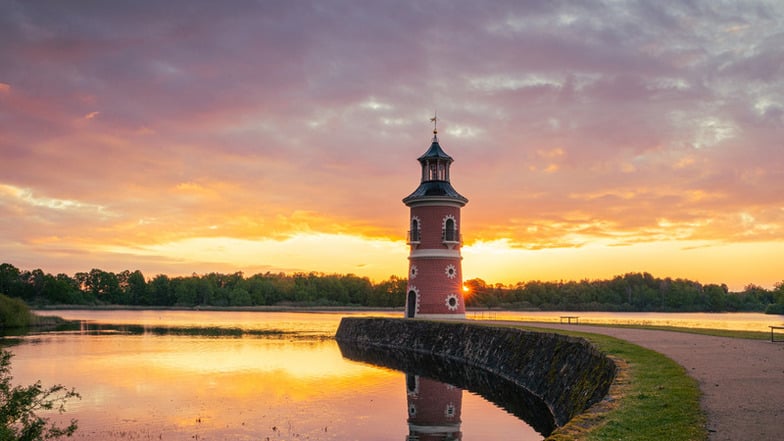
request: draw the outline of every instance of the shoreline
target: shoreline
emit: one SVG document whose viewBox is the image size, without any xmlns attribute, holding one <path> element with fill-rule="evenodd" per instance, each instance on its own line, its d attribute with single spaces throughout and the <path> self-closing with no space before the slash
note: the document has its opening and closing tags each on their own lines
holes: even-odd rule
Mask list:
<svg viewBox="0 0 784 441">
<path fill-rule="evenodd" d="M 682 313 L 588 312 L 582 312 L 579 316 L 579 324 L 571 325 L 586 329 L 596 326 L 607 326 L 621 328 L 674 331 L 752 339 L 769 339 L 771 326 L 782 326 L 784 317 L 758 313 L 739 312 L 731 313 Z M 211 312 L 224 313 L 239 312 L 324 314 L 364 314 L 371 315 L 376 313 L 389 317 L 398 314 L 403 318 L 404 312 L 403 307 L 327 306 L 302 306 L 286 305 L 264 306 L 218 306 L 194 307 L 172 306 L 84 305 L 47 305 L 30 310 L 38 316 L 53 316 L 60 312 L 84 311 L 97 313 L 106 312 L 143 312 L 147 311 L 192 313 Z M 466 313 L 466 320 L 473 322 L 511 321 L 523 325 L 527 323 L 559 324 L 559 317 L 564 314 L 575 315 L 570 311 L 536 311 L 494 310 L 488 314 L 486 309 L 475 309 L 469 308 Z"/>
<path fill-rule="evenodd" d="M 114 311 L 188 311 L 192 312 L 201 311 L 223 311 L 254 312 L 372 312 L 400 312 L 402 317 L 404 307 L 385 307 L 347 306 L 302 306 L 286 305 L 264 306 L 196 306 L 192 307 L 184 306 L 149 306 L 127 305 L 48 305 L 31 307 L 31 311 Z"/>
</svg>

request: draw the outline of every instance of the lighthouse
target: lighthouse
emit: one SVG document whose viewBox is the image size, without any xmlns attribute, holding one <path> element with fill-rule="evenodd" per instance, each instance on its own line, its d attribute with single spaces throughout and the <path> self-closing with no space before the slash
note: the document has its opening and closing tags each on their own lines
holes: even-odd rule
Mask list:
<svg viewBox="0 0 784 441">
<path fill-rule="evenodd" d="M 441 147 L 438 140 L 437 121 L 435 117 L 430 120 L 434 123 L 433 137 L 430 147 L 418 160 L 421 166 L 421 182 L 414 192 L 403 199 L 403 203 L 410 208 L 409 227 L 407 242 L 410 248 L 408 282 L 405 317 L 410 318 L 465 318 L 465 307 L 462 288 L 460 210 L 469 201 L 453 188 L 450 182 L 450 167 L 453 160 Z"/>
<path fill-rule="evenodd" d="M 406 374 L 409 434 L 406 438 L 407 441 L 458 441 L 462 439 L 461 425 L 462 389 L 438 381 L 412 374 Z"/>
</svg>

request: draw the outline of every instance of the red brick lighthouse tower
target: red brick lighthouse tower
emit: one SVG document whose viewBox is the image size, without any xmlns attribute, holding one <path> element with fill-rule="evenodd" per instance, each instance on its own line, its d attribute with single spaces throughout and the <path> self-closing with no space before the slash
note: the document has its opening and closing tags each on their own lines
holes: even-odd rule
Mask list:
<svg viewBox="0 0 784 441">
<path fill-rule="evenodd" d="M 458 441 L 462 439 L 461 425 L 462 389 L 431 379 L 407 373 L 407 394 L 409 434 L 405 440 L 410 441 Z"/>
<path fill-rule="evenodd" d="M 440 146 L 437 136 L 437 120 L 434 116 L 433 140 L 429 148 L 418 160 L 421 165 L 421 182 L 418 188 L 402 201 L 410 208 L 408 243 L 410 247 L 408 284 L 405 313 L 407 318 L 465 318 L 465 308 L 462 290 L 460 209 L 469 201 L 453 188 L 450 182 L 450 167 L 453 160 Z"/>
</svg>

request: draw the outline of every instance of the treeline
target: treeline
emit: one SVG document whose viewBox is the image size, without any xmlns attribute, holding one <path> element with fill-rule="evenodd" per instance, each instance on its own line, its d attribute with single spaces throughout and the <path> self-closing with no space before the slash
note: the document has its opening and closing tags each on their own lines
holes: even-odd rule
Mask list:
<svg viewBox="0 0 784 441">
<path fill-rule="evenodd" d="M 113 305 L 179 307 L 208 306 L 266 306 L 279 305 L 399 307 L 404 305 L 407 280 L 394 277 L 374 285 L 369 279 L 356 276 L 314 273 L 297 273 L 289 275 L 282 273 L 266 273 L 245 277 L 242 272 L 227 274 L 214 273 L 184 277 L 171 277 L 161 274 L 148 280 L 139 270 L 115 273 L 98 269 L 76 273 L 73 277 L 63 273 L 55 275 L 45 273 L 40 269 L 29 271 L 19 269 L 8 263 L 2 263 L 0 267 L 0 293 L 13 297 L 20 298 L 30 305 Z"/>
<path fill-rule="evenodd" d="M 749 285 L 741 292 L 730 292 L 726 285 L 709 284 L 705 285 L 686 279 L 657 278 L 648 273 L 629 273 L 609 280 L 589 280 L 562 282 L 551 282 L 531 281 L 512 286 L 490 285 L 479 279 L 468 280 L 465 284 L 471 294 L 466 300 L 466 306 L 512 309 L 568 310 L 579 311 L 696 312 L 765 312 L 784 315 L 784 282 L 778 283 L 772 291 L 756 285 Z"/>
<path fill-rule="evenodd" d="M 116 273 L 95 269 L 70 276 L 66 274 L 48 274 L 39 269 L 26 271 L 4 262 L 0 267 L 0 293 L 23 300 L 29 305 L 114 305 L 176 307 L 215 306 L 339 306 L 404 307 L 408 280 L 394 276 L 379 283 L 352 274 L 344 275 L 316 273 L 266 273 L 245 277 L 241 271 L 231 274 L 213 273 L 180 277 L 159 274 L 148 280 L 139 270 Z M 479 278 L 466 281 L 466 306 L 480 308 L 563 310 L 693 312 L 735 312 L 742 311 L 784 314 L 784 281 L 771 290 L 750 284 L 741 292 L 730 292 L 726 285 L 703 284 L 685 279 L 657 278 L 647 273 L 630 273 L 607 280 L 589 280 L 562 282 L 531 281 L 514 285 L 489 284 Z"/>
</svg>

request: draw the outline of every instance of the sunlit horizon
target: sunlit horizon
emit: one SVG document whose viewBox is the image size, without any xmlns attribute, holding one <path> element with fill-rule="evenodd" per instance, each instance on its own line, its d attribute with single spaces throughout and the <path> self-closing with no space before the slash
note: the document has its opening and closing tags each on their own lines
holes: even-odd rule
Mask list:
<svg viewBox="0 0 784 441">
<path fill-rule="evenodd" d="M 628 273 L 649 273 L 655 276 L 687 279 L 706 284 L 726 284 L 733 291 L 741 291 L 750 283 L 770 289 L 782 281 L 775 272 L 769 277 L 764 266 L 758 266 L 756 262 L 776 259 L 780 252 L 776 243 L 766 247 L 750 244 L 717 244 L 695 241 L 689 242 L 675 241 L 619 246 L 599 243 L 586 245 L 577 249 L 567 248 L 524 249 L 512 247 L 506 239 L 492 242 L 475 242 L 463 247 L 464 280 L 479 278 L 490 284 L 514 285 L 531 281 L 570 281 L 610 279 Z M 167 244 L 128 247 L 114 246 L 101 248 L 110 255 L 121 257 L 109 265 L 76 266 L 65 264 L 54 269 L 37 266 L 21 266 L 22 270 L 40 269 L 55 274 L 61 272 L 71 275 L 96 268 L 107 271 L 141 270 L 148 280 L 161 273 L 175 278 L 195 274 L 243 272 L 246 277 L 261 273 L 297 273 L 354 274 L 378 282 L 394 277 L 406 278 L 408 247 L 402 239 L 371 239 L 338 234 L 334 235 L 317 233 L 299 235 L 283 240 L 253 240 L 221 237 L 209 238 L 191 238 Z M 733 270 L 717 275 L 714 268 L 721 266 L 722 255 L 727 253 L 747 256 Z M 684 266 L 678 261 L 670 261 L 667 256 L 678 253 L 685 259 L 697 260 L 701 263 Z M 257 259 L 261 262 L 277 262 L 273 265 L 245 263 Z M 343 254 L 335 256 L 334 249 L 343 249 Z M 745 280 L 750 273 L 755 276 L 753 281 Z"/>
</svg>

